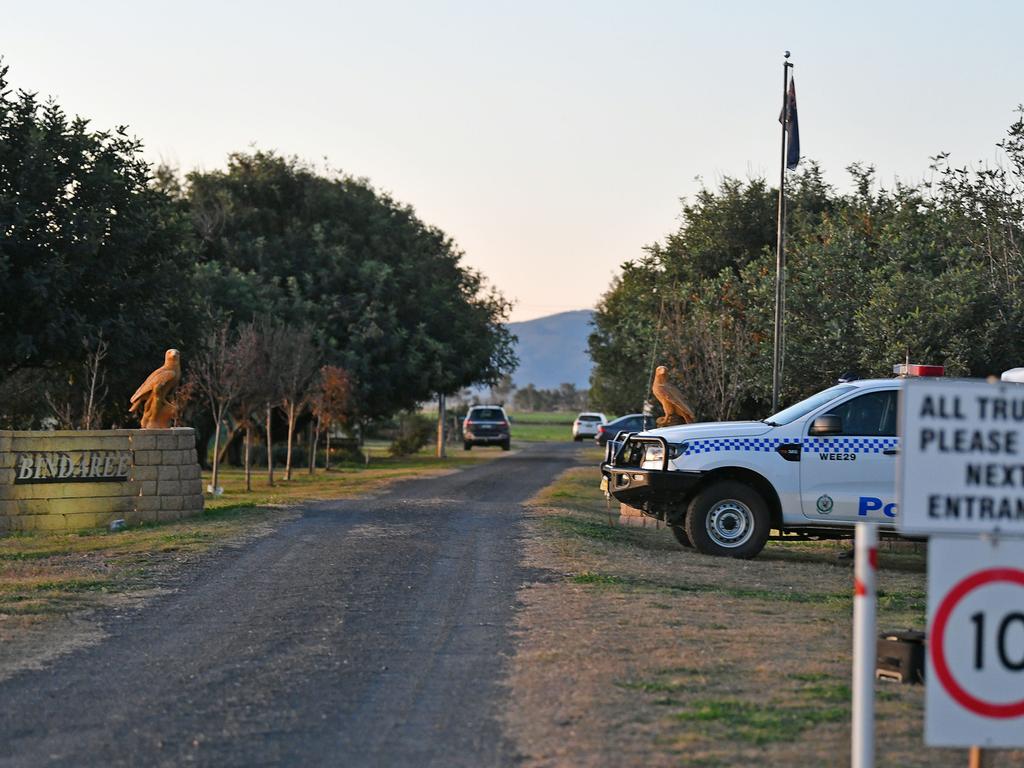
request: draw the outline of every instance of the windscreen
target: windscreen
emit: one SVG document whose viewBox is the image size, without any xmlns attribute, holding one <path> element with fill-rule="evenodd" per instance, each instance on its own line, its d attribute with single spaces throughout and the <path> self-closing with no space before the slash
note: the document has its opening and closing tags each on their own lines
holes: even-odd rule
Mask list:
<svg viewBox="0 0 1024 768">
<path fill-rule="evenodd" d="M 774 425 L 786 425 L 796 420 L 855 388 L 851 385 L 837 385 L 813 395 L 767 418 L 765 422 Z"/>
</svg>

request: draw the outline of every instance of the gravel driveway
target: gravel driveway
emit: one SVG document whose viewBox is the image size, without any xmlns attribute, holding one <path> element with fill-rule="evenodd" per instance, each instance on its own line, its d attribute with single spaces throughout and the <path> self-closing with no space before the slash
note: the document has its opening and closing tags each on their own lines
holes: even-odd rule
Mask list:
<svg viewBox="0 0 1024 768">
<path fill-rule="evenodd" d="M 346 765 L 508 765 L 517 761 L 498 724 L 506 693 L 500 684 L 512 645 L 510 634 L 518 585 L 532 577 L 520 563 L 521 504 L 577 459 L 578 449 L 568 444 L 537 444 L 482 465 L 442 477 L 406 482 L 375 498 L 310 504 L 271 536 L 224 551 L 185 578 L 174 591 L 137 612 L 103 618 L 106 640 L 63 657 L 43 670 L 22 672 L 0 684 L 0 765 Z"/>
</svg>

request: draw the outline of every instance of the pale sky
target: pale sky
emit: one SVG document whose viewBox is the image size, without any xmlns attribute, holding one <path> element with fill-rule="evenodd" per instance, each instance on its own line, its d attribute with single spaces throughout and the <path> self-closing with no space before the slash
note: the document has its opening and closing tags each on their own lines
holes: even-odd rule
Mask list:
<svg viewBox="0 0 1024 768">
<path fill-rule="evenodd" d="M 857 160 L 875 164 L 883 181 L 921 179 L 933 154 L 947 149 L 959 163 L 996 158 L 995 147 L 1024 98 L 1024 49 L 1020 44 L 1024 2 L 655 2 L 459 1 L 437 2 L 198 2 L 4 1 L 0 25 L 0 47 L 13 86 L 54 96 L 67 112 L 91 118 L 96 129 L 125 124 L 145 142 L 147 158 L 188 168 L 222 168 L 228 152 L 253 147 L 273 149 L 365 177 L 453 236 L 466 252 L 466 260 L 515 302 L 514 321 L 594 305 L 622 263 L 678 225 L 679 199 L 721 176 L 778 175 L 781 52 L 793 51 L 803 154 L 821 162 L 830 181 L 845 187 L 845 166 Z"/>
</svg>

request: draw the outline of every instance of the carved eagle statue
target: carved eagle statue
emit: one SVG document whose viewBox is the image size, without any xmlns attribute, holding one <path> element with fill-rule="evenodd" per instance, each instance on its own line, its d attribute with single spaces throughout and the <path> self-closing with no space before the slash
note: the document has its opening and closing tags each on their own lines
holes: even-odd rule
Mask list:
<svg viewBox="0 0 1024 768">
<path fill-rule="evenodd" d="M 141 418 L 142 429 L 169 427 L 173 416 L 173 407 L 168 401 L 168 397 L 181 380 L 180 352 L 176 349 L 168 349 L 165 354 L 165 360 L 163 366 L 152 372 L 131 398 L 130 413 L 135 413 L 144 406 Z"/>
<path fill-rule="evenodd" d="M 658 426 L 669 426 L 684 423 L 693 423 L 696 419 L 693 411 L 685 402 L 679 389 L 669 382 L 666 366 L 657 366 L 652 387 L 652 392 L 661 405 L 665 415 L 657 421 Z"/>
</svg>

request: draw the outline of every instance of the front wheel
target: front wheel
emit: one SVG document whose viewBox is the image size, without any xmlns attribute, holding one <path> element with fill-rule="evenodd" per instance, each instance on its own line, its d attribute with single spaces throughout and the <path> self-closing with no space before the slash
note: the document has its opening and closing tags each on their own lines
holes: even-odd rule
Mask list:
<svg viewBox="0 0 1024 768">
<path fill-rule="evenodd" d="M 769 510 L 763 498 L 752 487 L 737 481 L 723 481 L 713 484 L 698 493 L 690 503 L 685 520 L 685 532 L 697 550 L 704 554 L 747 559 L 755 557 L 763 548 L 769 536 L 771 525 Z"/>
</svg>

